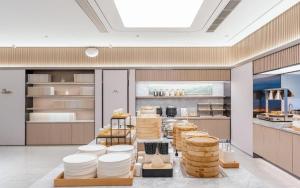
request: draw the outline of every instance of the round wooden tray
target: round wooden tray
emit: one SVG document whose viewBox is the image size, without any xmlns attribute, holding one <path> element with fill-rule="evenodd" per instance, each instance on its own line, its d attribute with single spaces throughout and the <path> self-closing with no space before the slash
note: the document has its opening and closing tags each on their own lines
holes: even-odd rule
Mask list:
<svg viewBox="0 0 300 188">
<path fill-rule="evenodd" d="M 202 137 L 194 137 L 186 139 L 186 144 L 188 145 L 203 147 L 215 146 L 219 144 L 219 139 L 215 137 L 211 136 L 204 136 Z"/>
<path fill-rule="evenodd" d="M 188 151 L 203 152 L 214 152 L 219 151 L 219 147 L 218 145 L 206 147 L 200 147 L 186 144 L 188 145 L 185 146 L 185 150 Z"/>
<path fill-rule="evenodd" d="M 207 152 L 201 152 L 191 151 L 187 151 L 186 153 L 191 156 L 200 157 L 212 157 L 219 156 L 219 151 Z"/>
<path fill-rule="evenodd" d="M 218 167 L 219 165 L 219 160 L 211 162 L 196 162 L 188 160 L 186 160 L 185 163 L 187 165 L 193 167 L 207 168 L 210 167 Z"/>
<path fill-rule="evenodd" d="M 202 157 L 190 155 L 186 153 L 184 156 L 184 160 L 188 161 L 187 160 L 198 162 L 212 162 L 217 161 L 219 160 L 219 156 L 206 157 Z"/>
</svg>

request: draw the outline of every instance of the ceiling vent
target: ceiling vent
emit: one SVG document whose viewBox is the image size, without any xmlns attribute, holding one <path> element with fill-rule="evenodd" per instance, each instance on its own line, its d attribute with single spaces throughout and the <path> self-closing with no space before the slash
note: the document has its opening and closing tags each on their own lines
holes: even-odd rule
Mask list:
<svg viewBox="0 0 300 188">
<path fill-rule="evenodd" d="M 108 32 L 105 26 L 102 22 L 100 18 L 99 18 L 97 14 L 91 5 L 88 0 L 76 0 L 76 1 L 79 6 L 83 11 L 89 18 L 91 20 L 98 30 L 100 32 L 105 33 L 103 32 Z"/>
<path fill-rule="evenodd" d="M 214 32 L 218 27 L 226 18 L 233 10 L 241 1 L 242 0 L 230 0 L 223 10 L 222 11 L 210 26 L 207 31 L 208 32 Z"/>
</svg>

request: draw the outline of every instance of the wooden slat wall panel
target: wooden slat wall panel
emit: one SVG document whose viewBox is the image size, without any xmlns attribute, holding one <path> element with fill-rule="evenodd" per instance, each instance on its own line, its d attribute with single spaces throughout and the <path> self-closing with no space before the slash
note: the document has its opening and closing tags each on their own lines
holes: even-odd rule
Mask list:
<svg viewBox="0 0 300 188">
<path fill-rule="evenodd" d="M 157 70 L 143 69 L 145 70 L 138 69 L 140 70 L 136 70 L 136 81 L 228 81 L 231 79 L 230 76 L 230 71 L 229 69 L 207 70 L 203 69 L 193 70 L 184 70 L 162 69 Z"/>
<path fill-rule="evenodd" d="M 300 44 L 294 46 L 275 53 L 261 58 L 254 61 L 253 62 L 253 68 L 254 74 L 277 69 L 293 65 L 298 64 L 300 64 Z"/>
<path fill-rule="evenodd" d="M 95 58 L 90 58 L 85 55 L 85 48 L 9 48 L 0 48 L 0 65 L 13 66 L 35 66 L 40 67 L 63 66 L 86 67 L 95 66 L 93 67 L 104 66 L 159 66 L 174 66 L 178 65 L 183 66 L 207 65 L 218 66 L 228 66 L 232 61 L 230 51 L 230 47 L 210 48 L 164 48 L 127 48 L 100 48 L 100 55 Z"/>
<path fill-rule="evenodd" d="M 262 27 L 258 30 L 236 44 L 232 48 L 233 61 L 237 63 L 242 61 L 256 56 L 273 48 L 275 48 L 292 41 L 296 40 L 300 38 L 300 3 L 298 3 L 279 16 L 274 19 L 270 22 Z"/>
</svg>

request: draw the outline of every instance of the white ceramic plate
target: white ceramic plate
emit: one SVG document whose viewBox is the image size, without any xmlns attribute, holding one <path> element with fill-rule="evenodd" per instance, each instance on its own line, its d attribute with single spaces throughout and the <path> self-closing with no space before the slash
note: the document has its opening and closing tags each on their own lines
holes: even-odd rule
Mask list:
<svg viewBox="0 0 300 188">
<path fill-rule="evenodd" d="M 98 158 L 98 162 L 103 163 L 113 163 L 124 162 L 130 160 L 131 160 L 131 155 L 127 153 L 107 153 L 109 154 L 102 155 L 102 156 Z"/>
<path fill-rule="evenodd" d="M 134 146 L 132 145 L 113 145 L 115 146 L 111 146 L 107 148 L 107 151 L 110 152 L 133 152 L 134 148 Z"/>
<path fill-rule="evenodd" d="M 80 154 L 74 154 L 67 156 L 63 158 L 63 162 L 66 164 L 87 164 L 94 163 L 95 160 L 97 160 L 97 157 L 94 155 L 82 153 L 78 153 Z"/>
<path fill-rule="evenodd" d="M 99 152 L 106 151 L 106 146 L 102 145 L 85 145 L 78 147 L 78 150 L 81 152 Z"/>
</svg>

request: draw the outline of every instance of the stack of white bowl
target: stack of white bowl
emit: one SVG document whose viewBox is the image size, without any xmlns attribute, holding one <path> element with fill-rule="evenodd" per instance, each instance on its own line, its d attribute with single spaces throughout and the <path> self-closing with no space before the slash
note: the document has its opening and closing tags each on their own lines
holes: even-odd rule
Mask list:
<svg viewBox="0 0 300 188">
<path fill-rule="evenodd" d="M 130 154 L 132 162 L 136 161 L 135 160 L 135 153 L 134 146 L 132 145 L 114 145 L 107 148 L 107 153 L 120 153 L 118 152 L 126 153 Z"/>
<path fill-rule="evenodd" d="M 79 147 L 78 148 L 79 152 L 82 153 L 94 154 L 99 157 L 102 155 L 104 155 L 106 152 L 106 146 L 102 145 L 84 145 Z"/>
<path fill-rule="evenodd" d="M 67 179 L 81 179 L 92 178 L 96 177 L 97 169 L 97 157 L 98 156 L 89 154 L 79 153 L 80 154 L 75 154 L 67 156 L 63 158 L 64 166 L 64 178 Z"/>
<path fill-rule="evenodd" d="M 98 158 L 98 164 L 97 177 L 100 178 L 125 178 L 130 176 L 131 160 L 131 155 L 128 153 L 111 153 L 103 155 L 102 156 Z"/>
</svg>

